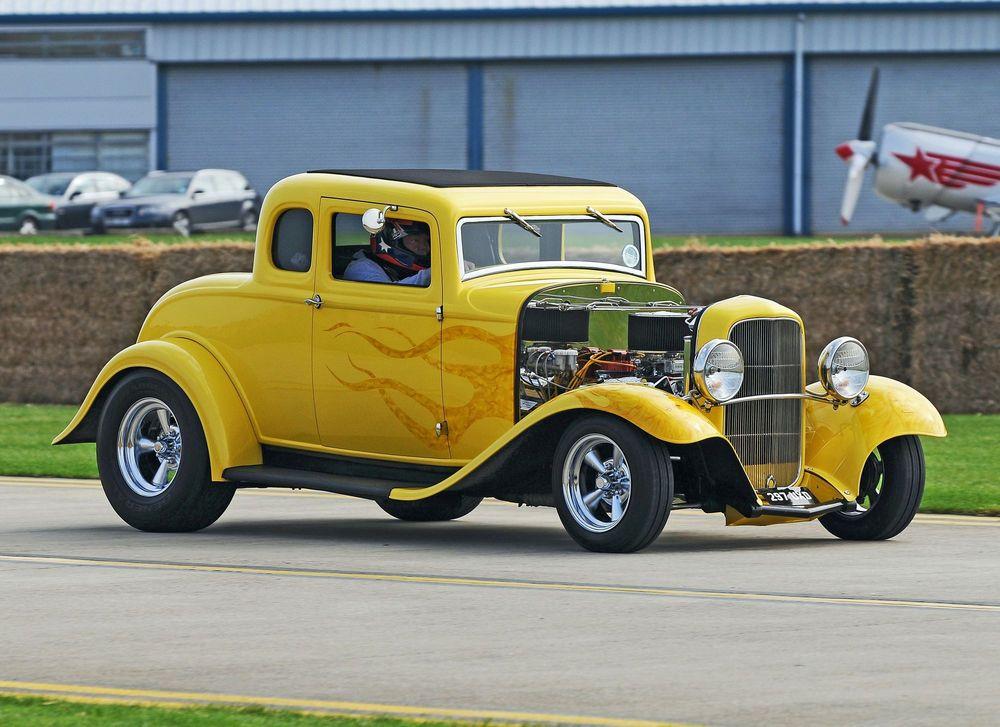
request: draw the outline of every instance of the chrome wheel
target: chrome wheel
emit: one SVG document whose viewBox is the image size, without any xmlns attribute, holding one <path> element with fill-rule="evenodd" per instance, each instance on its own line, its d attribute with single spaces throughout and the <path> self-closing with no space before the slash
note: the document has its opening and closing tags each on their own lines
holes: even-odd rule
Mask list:
<svg viewBox="0 0 1000 727">
<path fill-rule="evenodd" d="M 885 470 L 883 462 L 876 449 L 869 456 L 863 468 L 859 488 L 859 493 L 856 499 L 856 509 L 852 511 L 846 511 L 841 514 L 847 517 L 862 517 L 875 507 L 881 497 L 885 482 Z"/>
<path fill-rule="evenodd" d="M 136 493 L 145 497 L 155 497 L 170 488 L 180 466 L 182 446 L 181 433 L 173 412 L 161 400 L 154 398 L 144 398 L 131 405 L 122 418 L 117 437 L 117 458 L 120 471 L 127 485 Z"/>
<path fill-rule="evenodd" d="M 623 518 L 628 508 L 631 491 L 631 472 L 622 450 L 612 439 L 600 434 L 588 434 L 577 440 L 568 451 L 563 468 L 562 481 L 564 499 L 571 517 L 585 530 L 596 533 L 607 532 L 616 526 Z"/>
<path fill-rule="evenodd" d="M 38 224 L 36 220 L 30 216 L 24 219 L 19 227 L 19 234 L 27 236 L 38 234 Z"/>
<path fill-rule="evenodd" d="M 177 233 L 185 237 L 189 237 L 191 233 L 191 222 L 189 217 L 183 213 L 178 213 L 173 217 L 172 225 Z"/>
</svg>

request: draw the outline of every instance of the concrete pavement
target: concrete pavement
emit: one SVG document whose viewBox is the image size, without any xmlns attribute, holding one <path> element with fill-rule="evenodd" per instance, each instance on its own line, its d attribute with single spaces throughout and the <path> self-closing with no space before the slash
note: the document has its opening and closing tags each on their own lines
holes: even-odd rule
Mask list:
<svg viewBox="0 0 1000 727">
<path fill-rule="evenodd" d="M 397 523 L 368 502 L 314 493 L 243 491 L 216 526 L 187 536 L 135 532 L 119 521 L 94 482 L 0 479 L 0 690 L 148 701 L 219 701 L 327 711 L 617 725 L 640 721 L 722 724 L 768 723 L 988 724 L 1000 707 L 997 654 L 1000 643 L 1000 519 L 922 516 L 893 542 L 839 542 L 816 524 L 724 529 L 721 517 L 674 512 L 662 537 L 643 553 L 619 556 L 584 553 L 564 534 L 553 511 L 488 501 L 461 521 L 436 524 Z"/>
</svg>

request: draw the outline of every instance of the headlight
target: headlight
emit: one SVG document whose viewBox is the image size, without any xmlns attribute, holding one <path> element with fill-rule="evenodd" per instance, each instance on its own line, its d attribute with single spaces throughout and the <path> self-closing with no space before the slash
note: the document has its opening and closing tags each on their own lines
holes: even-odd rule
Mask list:
<svg viewBox="0 0 1000 727">
<path fill-rule="evenodd" d="M 818 361 L 818 372 L 821 383 L 829 394 L 845 400 L 852 399 L 861 393 L 868 381 L 870 365 L 867 350 L 859 341 L 850 337 L 841 337 L 832 341 L 823 349 Z"/>
<path fill-rule="evenodd" d="M 729 341 L 722 339 L 714 339 L 705 344 L 698 352 L 694 359 L 692 367 L 695 383 L 699 391 L 712 403 L 723 403 L 734 397 L 742 386 L 744 375 L 744 362 L 739 348 Z"/>
</svg>

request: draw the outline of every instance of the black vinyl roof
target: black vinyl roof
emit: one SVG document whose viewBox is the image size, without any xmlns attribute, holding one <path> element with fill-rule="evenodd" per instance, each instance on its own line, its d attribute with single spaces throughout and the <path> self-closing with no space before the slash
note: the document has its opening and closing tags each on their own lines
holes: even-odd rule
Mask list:
<svg viewBox="0 0 1000 727">
<path fill-rule="evenodd" d="M 324 169 L 310 171 L 310 173 L 325 173 L 411 183 L 440 188 L 457 187 L 536 186 L 618 186 L 608 182 L 553 175 L 503 171 L 489 171 L 450 169 Z"/>
</svg>

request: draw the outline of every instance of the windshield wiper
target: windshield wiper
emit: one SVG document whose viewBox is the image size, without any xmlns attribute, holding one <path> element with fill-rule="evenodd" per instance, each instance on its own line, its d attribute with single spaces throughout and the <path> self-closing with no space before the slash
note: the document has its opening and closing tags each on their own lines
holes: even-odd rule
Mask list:
<svg viewBox="0 0 1000 727">
<path fill-rule="evenodd" d="M 520 215 L 509 208 L 504 208 L 504 216 L 510 219 L 523 229 L 533 234 L 537 237 L 541 238 L 542 234 L 539 228 L 531 224 Z"/>
<path fill-rule="evenodd" d="M 590 205 L 586 209 L 587 214 L 608 226 L 620 232 L 625 232 L 622 228 L 612 220 Z"/>
</svg>

